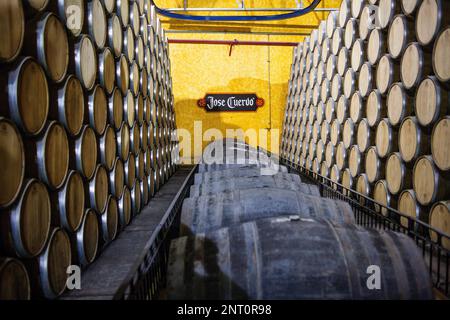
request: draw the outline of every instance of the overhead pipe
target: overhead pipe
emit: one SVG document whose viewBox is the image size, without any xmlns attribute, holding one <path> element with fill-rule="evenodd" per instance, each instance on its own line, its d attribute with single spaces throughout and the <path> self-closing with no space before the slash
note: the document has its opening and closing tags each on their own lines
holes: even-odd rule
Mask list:
<svg viewBox="0 0 450 320">
<path fill-rule="evenodd" d="M 301 9 L 296 8 L 296 9 L 287 13 L 271 15 L 267 15 L 245 16 L 240 15 L 238 16 L 210 16 L 182 14 L 172 12 L 166 9 L 160 8 L 151 0 L 152 3 L 155 7 L 157 13 L 170 18 L 182 20 L 201 21 L 272 21 L 288 19 L 299 17 L 306 14 L 311 12 L 317 7 L 321 0 L 314 0 L 308 7 Z"/>
<path fill-rule="evenodd" d="M 290 12 L 295 11 L 300 9 L 298 8 L 164 8 L 163 10 L 174 12 Z M 317 7 L 311 10 L 317 12 L 322 11 L 327 12 L 334 11 L 338 11 L 338 8 L 317 8 Z"/>
<path fill-rule="evenodd" d="M 181 44 L 196 44 L 219 45 L 230 45 L 229 56 L 231 56 L 233 46 L 239 45 L 254 46 L 289 46 L 293 47 L 298 45 L 298 43 L 292 42 L 284 42 L 262 41 L 240 41 L 236 39 L 234 40 L 210 40 L 188 39 L 168 39 L 168 43 Z"/>
</svg>

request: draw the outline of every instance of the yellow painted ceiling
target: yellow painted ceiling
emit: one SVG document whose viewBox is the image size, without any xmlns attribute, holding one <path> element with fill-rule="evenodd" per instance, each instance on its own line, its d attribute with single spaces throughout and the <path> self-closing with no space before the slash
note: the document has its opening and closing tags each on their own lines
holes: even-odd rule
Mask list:
<svg viewBox="0 0 450 320">
<path fill-rule="evenodd" d="M 321 11 L 316 11 L 297 18 L 277 21 L 245 22 L 208 22 L 186 21 L 173 19 L 160 16 L 165 29 L 176 32 L 191 31 L 202 32 L 207 31 L 233 33 L 240 33 L 283 34 L 282 36 L 290 37 L 290 40 L 300 41 L 305 36 L 310 34 L 311 30 L 317 27 L 321 20 L 325 20 L 329 12 Z M 296 7 L 295 0 L 245 0 L 245 8 L 291 8 Z M 187 0 L 188 7 L 193 8 L 203 8 L 207 7 L 218 8 L 238 8 L 237 0 Z M 279 14 L 284 12 L 196 12 L 192 11 L 187 13 L 194 15 L 266 15 Z M 183 8 L 184 0 L 154 0 L 158 7 L 163 8 Z M 322 0 L 317 8 L 338 8 L 340 4 L 341 0 Z M 314 0 L 303 0 L 304 7 L 308 5 Z"/>
</svg>

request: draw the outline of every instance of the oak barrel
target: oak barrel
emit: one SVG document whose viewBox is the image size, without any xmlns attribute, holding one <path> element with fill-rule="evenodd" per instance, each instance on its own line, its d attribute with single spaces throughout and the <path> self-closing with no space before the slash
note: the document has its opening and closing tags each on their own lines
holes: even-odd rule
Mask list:
<svg viewBox="0 0 450 320">
<path fill-rule="evenodd" d="M 263 219 L 188 237 L 181 237 L 172 241 L 169 253 L 167 288 L 169 299 L 356 299 L 432 299 L 433 295 L 429 275 L 421 254 L 414 242 L 405 235 L 389 231 L 370 230 L 354 225 L 338 225 L 325 220 L 303 219 L 297 216 Z M 384 271 L 382 279 L 381 290 L 368 290 L 366 268 L 371 264 L 379 266 Z M 314 277 L 314 285 L 311 285 L 311 277 Z"/>
</svg>

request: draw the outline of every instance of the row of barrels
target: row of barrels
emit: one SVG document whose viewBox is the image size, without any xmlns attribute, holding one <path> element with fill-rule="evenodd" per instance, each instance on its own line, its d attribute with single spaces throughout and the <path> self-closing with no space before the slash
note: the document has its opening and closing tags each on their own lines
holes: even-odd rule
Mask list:
<svg viewBox="0 0 450 320">
<path fill-rule="evenodd" d="M 347 188 L 371 197 L 381 204 L 398 209 L 402 213 L 425 222 L 445 234 L 450 234 L 449 180 L 450 158 L 447 151 L 450 147 L 448 137 L 449 112 L 448 88 L 448 52 L 450 27 L 444 13 L 448 5 L 447 1 L 432 0 L 426 1 L 404 1 L 384 0 L 371 2 L 354 0 L 342 2 L 339 12 L 333 13 L 294 50 L 292 69 L 286 107 L 281 150 L 282 157 L 342 184 Z M 450 239 L 442 237 L 441 244 L 446 248 L 450 248 Z M 402 217 L 399 222 L 408 227 L 409 221 Z M 377 18 L 369 23 L 368 17 L 372 12 Z M 438 239 L 434 231 L 430 231 L 430 238 Z"/>
<path fill-rule="evenodd" d="M 432 299 L 430 280 L 422 258 L 413 241 L 401 234 L 364 229 L 355 225 L 354 215 L 350 206 L 345 202 L 321 197 L 317 186 L 304 183 L 297 174 L 288 173 L 286 168 L 267 161 L 268 155 L 263 150 L 254 150 L 243 142 L 237 141 L 225 147 L 225 152 L 231 152 L 231 156 L 225 156 L 222 163 L 201 163 L 190 190 L 190 197 L 184 200 L 181 213 L 180 236 L 172 241 L 170 246 L 167 279 L 167 294 L 169 299 L 389 299 Z M 381 290 L 370 290 L 366 285 L 366 269 L 373 264 L 378 265 L 385 273 Z M 222 148 L 226 142 L 214 141 L 215 148 Z M 246 151 L 238 155 L 233 154 L 237 150 Z M 401 274 L 403 282 L 395 278 Z"/>
<path fill-rule="evenodd" d="M 65 291 L 68 274 L 71 264 L 85 269 L 149 202 L 153 196 L 175 171 L 178 158 L 178 146 L 175 140 L 175 119 L 167 40 L 154 10 L 149 1 L 82 1 L 35 1 L 5 1 L 0 12 L 0 21 L 6 40 L 0 44 L 1 91 L 0 96 L 0 183 L 4 186 L 0 192 L 0 299 L 56 298 Z M 78 31 L 71 27 L 78 14 L 81 19 L 81 26 Z"/>
</svg>

